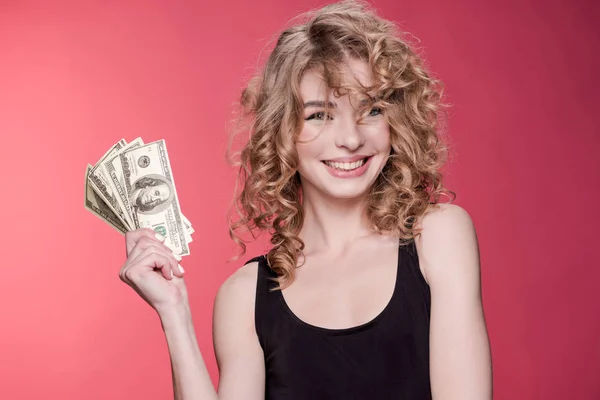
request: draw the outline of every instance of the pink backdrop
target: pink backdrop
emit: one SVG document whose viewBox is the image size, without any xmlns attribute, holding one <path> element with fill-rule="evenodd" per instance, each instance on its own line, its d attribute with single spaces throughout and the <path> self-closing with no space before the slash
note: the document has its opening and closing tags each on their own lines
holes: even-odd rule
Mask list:
<svg viewBox="0 0 600 400">
<path fill-rule="evenodd" d="M 212 302 L 219 285 L 241 262 L 226 263 L 235 249 L 228 239 L 225 217 L 235 178 L 224 159 L 226 126 L 240 89 L 255 68 L 260 51 L 294 14 L 324 3 L 316 0 L 186 2 L 178 1 L 42 2 L 0 1 L 0 112 L 2 191 L 2 274 L 0 280 L 0 399 L 163 399 L 171 397 L 170 367 L 166 345 L 157 315 L 116 275 L 125 257 L 122 237 L 83 208 L 83 181 L 86 162 L 94 163 L 119 138 L 167 139 L 182 208 L 196 229 L 191 256 L 184 260 L 198 337 L 213 379 L 218 380 L 211 339 Z M 477 227 L 481 249 L 484 302 L 492 345 L 496 399 L 600 399 L 597 377 L 600 366 L 600 320 L 598 244 L 593 235 L 600 222 L 595 201 L 600 180 L 598 106 L 600 60 L 599 7 L 595 1 L 420 1 L 378 0 L 376 5 L 385 17 L 398 21 L 420 38 L 433 70 L 447 85 L 447 101 L 453 104 L 450 121 L 454 157 L 448 168 L 448 185 L 458 193 L 457 203 L 469 211 Z M 250 248 L 249 257 L 265 249 L 265 240 Z"/>
</svg>

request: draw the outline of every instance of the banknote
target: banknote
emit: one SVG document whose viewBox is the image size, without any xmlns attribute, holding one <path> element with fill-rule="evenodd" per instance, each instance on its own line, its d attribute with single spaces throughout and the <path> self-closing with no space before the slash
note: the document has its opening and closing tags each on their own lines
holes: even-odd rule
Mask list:
<svg viewBox="0 0 600 400">
<path fill-rule="evenodd" d="M 91 212 L 110 225 L 122 234 L 127 233 L 127 228 L 122 223 L 116 215 L 101 197 L 95 192 L 91 186 L 89 176 L 93 166 L 88 164 L 86 169 L 85 180 L 85 198 L 84 207 Z"/>
<path fill-rule="evenodd" d="M 191 254 L 186 237 L 186 228 L 181 212 L 175 184 L 166 147 L 164 140 L 159 140 L 120 153 L 111 163 L 112 167 L 111 172 L 115 174 L 124 191 L 127 201 L 127 206 L 135 228 L 150 228 L 166 237 L 165 244 L 177 254 L 184 256 Z"/>
<path fill-rule="evenodd" d="M 182 214 L 181 215 L 183 224 L 185 228 L 184 232 L 185 234 L 186 242 L 191 244 L 192 240 L 191 234 L 195 231 L 192 226 L 190 221 Z"/>
<path fill-rule="evenodd" d="M 115 195 L 115 201 L 122 212 L 130 229 L 132 230 L 136 228 L 133 219 L 127 198 L 124 191 L 122 179 L 122 173 L 120 163 L 118 156 L 122 153 L 129 150 L 141 147 L 144 144 L 142 139 L 138 137 L 109 156 L 104 158 L 99 169 L 103 171 L 104 176 L 106 176 L 107 184 Z"/>
<path fill-rule="evenodd" d="M 182 214 L 181 215 L 184 225 L 186 228 L 189 234 L 191 234 L 195 232 L 190 221 Z"/>
<path fill-rule="evenodd" d="M 127 216 L 118 201 L 118 195 L 113 188 L 103 170 L 101 167 L 103 163 L 106 159 L 111 158 L 118 153 L 120 149 L 126 146 L 126 140 L 122 139 L 111 147 L 99 160 L 90 171 L 88 175 L 89 179 L 89 184 L 97 194 L 113 212 L 120 221 L 122 225 L 129 229 L 131 228 Z"/>
<path fill-rule="evenodd" d="M 109 224 L 116 230 L 122 234 L 141 227 L 148 227 L 166 236 L 165 243 L 177 253 L 187 256 L 190 252 L 188 244 L 192 242 L 192 234 L 194 230 L 190 221 L 181 213 L 164 140 L 155 142 L 140 153 L 133 153 L 121 159 L 121 154 L 129 153 L 135 150 L 139 150 L 146 146 L 140 137 L 128 143 L 123 138 L 110 148 L 94 166 L 88 164 L 86 168 L 85 197 L 85 208 Z M 147 184 L 161 179 L 164 180 L 164 184 Z M 124 160 L 129 175 L 126 176 L 123 164 Z M 154 212 L 148 209 L 154 203 Z M 131 179 L 131 171 L 135 177 Z M 168 197 L 164 192 L 169 191 Z"/>
</svg>

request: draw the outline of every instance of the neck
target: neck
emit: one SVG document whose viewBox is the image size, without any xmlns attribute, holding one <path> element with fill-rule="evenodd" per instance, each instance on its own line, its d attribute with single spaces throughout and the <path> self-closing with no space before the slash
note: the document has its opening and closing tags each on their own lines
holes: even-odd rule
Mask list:
<svg viewBox="0 0 600 400">
<path fill-rule="evenodd" d="M 303 195 L 304 222 L 299 236 L 304 242 L 306 251 L 311 252 L 329 251 L 340 253 L 357 239 L 370 233 L 367 227 L 367 223 L 364 211 L 366 196 L 353 199 L 340 199 L 324 196 L 307 190 Z"/>
</svg>

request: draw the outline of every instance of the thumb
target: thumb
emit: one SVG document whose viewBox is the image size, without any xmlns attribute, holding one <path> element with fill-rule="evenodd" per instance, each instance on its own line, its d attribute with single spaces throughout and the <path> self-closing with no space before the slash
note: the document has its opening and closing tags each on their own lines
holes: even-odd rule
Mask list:
<svg viewBox="0 0 600 400">
<path fill-rule="evenodd" d="M 129 255 L 136 244 L 142 237 L 146 237 L 156 239 L 164 243 L 165 238 L 153 230 L 149 228 L 139 228 L 135 230 L 127 232 L 125 236 L 126 248 L 126 256 L 130 256 Z"/>
</svg>

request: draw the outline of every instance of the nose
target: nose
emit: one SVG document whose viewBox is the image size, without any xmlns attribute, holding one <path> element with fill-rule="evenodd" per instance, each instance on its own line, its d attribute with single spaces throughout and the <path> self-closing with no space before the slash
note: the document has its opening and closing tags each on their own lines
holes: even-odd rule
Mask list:
<svg viewBox="0 0 600 400">
<path fill-rule="evenodd" d="M 352 152 L 363 146 L 365 139 L 360 127 L 358 125 L 356 120 L 349 118 L 338 118 L 339 123 L 336 130 L 335 139 L 335 143 L 337 147 L 344 148 Z"/>
</svg>

